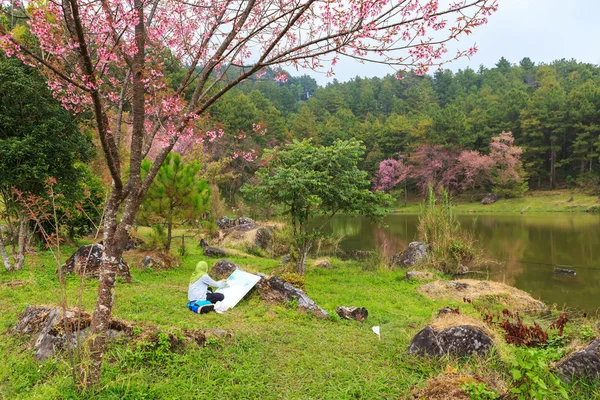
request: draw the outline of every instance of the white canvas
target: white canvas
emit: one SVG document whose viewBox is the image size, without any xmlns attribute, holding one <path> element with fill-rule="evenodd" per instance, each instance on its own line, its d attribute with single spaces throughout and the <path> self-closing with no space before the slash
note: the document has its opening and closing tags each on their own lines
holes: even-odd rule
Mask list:
<svg viewBox="0 0 600 400">
<path fill-rule="evenodd" d="M 233 308 L 256 284 L 261 279 L 259 276 L 237 269 L 227 278 L 227 286 L 216 291 L 216 293 L 221 293 L 225 296 L 224 300 L 215 304 L 215 310 L 221 313 L 230 308 Z"/>
</svg>

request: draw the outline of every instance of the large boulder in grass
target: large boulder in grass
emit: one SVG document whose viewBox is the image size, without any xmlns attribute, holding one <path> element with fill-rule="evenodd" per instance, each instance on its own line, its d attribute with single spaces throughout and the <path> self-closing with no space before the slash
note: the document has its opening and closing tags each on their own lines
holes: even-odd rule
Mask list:
<svg viewBox="0 0 600 400">
<path fill-rule="evenodd" d="M 81 246 L 61 267 L 63 273 L 76 273 L 88 277 L 99 277 L 102 266 L 102 259 L 104 250 L 104 246 L 101 244 L 90 244 L 92 245 Z M 118 275 L 123 276 L 129 283 L 131 280 L 131 276 L 128 264 L 121 258 L 118 265 Z"/>
<path fill-rule="evenodd" d="M 353 319 L 363 323 L 367 319 L 368 315 L 368 311 L 365 307 L 343 306 L 338 306 L 335 311 L 340 317 L 348 320 Z"/>
<path fill-rule="evenodd" d="M 206 246 L 208 247 L 204 247 L 203 254 L 208 257 L 225 257 L 226 253 L 224 249 L 214 247 Z"/>
<path fill-rule="evenodd" d="M 216 262 L 213 266 L 211 270 L 211 274 L 213 274 L 216 279 L 224 279 L 230 276 L 235 270 L 239 268 L 236 264 L 228 260 L 224 259 Z"/>
<path fill-rule="evenodd" d="M 426 260 L 428 255 L 429 245 L 425 243 L 421 242 L 411 242 L 406 249 L 402 252 L 395 254 L 392 258 L 392 265 L 407 266 L 412 266 L 420 263 Z"/>
<path fill-rule="evenodd" d="M 13 330 L 14 333 L 25 335 L 37 335 L 34 346 L 36 359 L 43 360 L 54 355 L 58 351 L 68 347 L 74 347 L 83 340 L 88 333 L 92 317 L 90 313 L 76 309 L 69 309 L 63 310 L 57 307 L 41 306 L 28 306 Z M 110 339 L 126 335 L 132 335 L 134 329 L 130 323 L 112 317 L 107 334 Z"/>
<path fill-rule="evenodd" d="M 304 311 L 309 312 L 316 316 L 324 318 L 328 318 L 328 313 L 316 304 L 313 300 L 309 298 L 303 290 L 294 286 L 278 277 L 274 276 L 270 277 L 262 274 L 259 274 L 262 278 L 257 285 L 261 298 L 266 301 L 273 302 L 284 302 L 297 301 L 297 308 Z"/>
<path fill-rule="evenodd" d="M 598 339 L 589 344 L 585 349 L 577 351 L 565 357 L 558 363 L 556 367 L 559 372 L 562 379 L 569 382 L 574 378 L 577 379 L 600 379 L 600 339 Z"/>
<path fill-rule="evenodd" d="M 200 241 L 200 246 L 203 247 L 203 254 L 208 257 L 225 257 L 227 253 L 223 249 L 215 247 L 210 246 L 206 240 L 202 238 Z"/>
<path fill-rule="evenodd" d="M 461 325 L 449 327 L 439 331 L 428 325 L 416 334 L 413 338 L 408 348 L 409 353 L 425 356 L 440 357 L 447 354 L 458 357 L 470 356 L 475 354 L 480 355 L 486 355 L 494 345 L 492 339 L 481 329 L 477 327 L 469 325 Z"/>
<path fill-rule="evenodd" d="M 273 227 L 262 227 L 256 230 L 254 245 L 259 248 L 263 250 L 267 250 L 272 247 L 273 239 Z"/>
<path fill-rule="evenodd" d="M 492 193 L 488 193 L 481 201 L 481 204 L 484 205 L 489 205 L 494 203 L 498 201 L 499 200 L 499 196 L 496 196 L 498 195 Z"/>
</svg>

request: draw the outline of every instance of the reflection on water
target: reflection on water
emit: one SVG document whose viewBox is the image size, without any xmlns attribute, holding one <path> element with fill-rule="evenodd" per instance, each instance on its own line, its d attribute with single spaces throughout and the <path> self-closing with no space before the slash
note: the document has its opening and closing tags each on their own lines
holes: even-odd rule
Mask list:
<svg viewBox="0 0 600 400">
<path fill-rule="evenodd" d="M 463 229 L 473 230 L 489 258 L 500 262 L 489 265 L 487 272 L 490 279 L 502 281 L 526 291 L 548 304 L 556 304 L 593 312 L 600 306 L 600 216 L 586 214 L 540 214 L 536 215 L 464 215 L 459 217 Z M 418 216 L 394 214 L 387 217 L 380 226 L 363 217 L 353 216 L 336 216 L 326 228 L 326 232 L 345 236 L 340 246 L 343 251 L 382 249 L 389 254 L 404 250 L 409 242 L 415 240 Z M 576 269 L 577 275 L 573 277 L 555 275 L 552 270 L 556 267 Z"/>
</svg>

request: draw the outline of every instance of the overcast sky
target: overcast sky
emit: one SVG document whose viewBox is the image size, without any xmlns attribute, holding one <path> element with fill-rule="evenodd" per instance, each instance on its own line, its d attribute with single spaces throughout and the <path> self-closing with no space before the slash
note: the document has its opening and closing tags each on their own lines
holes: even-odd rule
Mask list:
<svg viewBox="0 0 600 400">
<path fill-rule="evenodd" d="M 454 70 L 463 69 L 467 67 L 477 70 L 481 64 L 491 68 L 503 56 L 513 63 L 518 63 L 523 57 L 529 57 L 536 63 L 543 62 L 547 63 L 564 58 L 600 65 L 600 0 L 499 0 L 499 10 L 490 19 L 489 24 L 475 29 L 472 35 L 462 37 L 460 47 L 466 49 L 476 42 L 479 52 L 470 59 L 461 59 L 445 67 Z M 361 64 L 351 60 L 343 60 L 336 67 L 336 78 L 340 81 L 346 81 L 356 76 L 366 77 L 383 76 L 394 71 L 388 67 L 372 64 Z M 321 84 L 325 84 L 333 79 L 317 73 L 302 71 L 297 72 L 289 70 L 294 75 L 306 73 L 312 76 Z"/>
</svg>

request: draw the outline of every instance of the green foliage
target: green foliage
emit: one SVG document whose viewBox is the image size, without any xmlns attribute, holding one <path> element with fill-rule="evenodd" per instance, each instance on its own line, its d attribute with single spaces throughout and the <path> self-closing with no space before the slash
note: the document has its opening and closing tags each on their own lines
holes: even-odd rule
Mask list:
<svg viewBox="0 0 600 400">
<path fill-rule="evenodd" d="M 171 345 L 171 340 L 169 335 L 163 332 L 158 332 L 152 340 L 137 340 L 134 345 L 128 347 L 121 359 L 122 362 L 130 366 L 138 367 L 146 364 L 157 365 L 168 363 L 174 358 L 176 354 L 172 352 Z"/>
<path fill-rule="evenodd" d="M 493 390 L 488 388 L 486 384 L 482 383 L 466 383 L 461 388 L 469 395 L 471 400 L 495 400 L 500 398 L 497 392 Z"/>
<path fill-rule="evenodd" d="M 452 274 L 461 273 L 468 269 L 478 266 L 481 261 L 476 243 L 470 233 L 462 231 L 449 195 L 446 190 L 442 190 L 438 199 L 430 185 L 426 203 L 421 206 L 421 212 L 419 216 L 418 235 L 419 240 L 427 243 L 430 247 L 430 253 L 428 261 L 433 267 L 445 273 Z"/>
<path fill-rule="evenodd" d="M 305 288 L 306 283 L 305 279 L 303 275 L 300 275 L 294 272 L 285 272 L 287 273 L 283 273 L 280 277 L 285 281 L 297 287 L 304 288 Z"/>
<path fill-rule="evenodd" d="M 561 379 L 550 372 L 548 365 L 548 359 L 544 352 L 539 350 L 528 348 L 522 348 L 517 351 L 516 356 L 512 362 L 512 366 L 510 371 L 515 384 L 511 391 L 519 400 L 524 400 L 528 399 L 541 400 L 551 398 L 560 398 L 569 399 L 565 383 Z"/>
<path fill-rule="evenodd" d="M 370 183 L 365 172 L 358 169 L 358 162 L 364 151 L 364 146 L 356 140 L 344 141 L 337 140 L 332 146 L 314 146 L 308 139 L 300 142 L 296 141 L 282 148 L 277 148 L 265 151 L 262 161 L 265 166 L 258 170 L 255 176 L 256 184 L 244 186 L 243 192 L 250 201 L 284 206 L 284 211 L 289 217 L 295 241 L 295 246 L 299 254 L 297 262 L 297 272 L 301 274 L 305 273 L 305 260 L 314 240 L 321 235 L 320 228 L 309 225 L 309 217 L 319 214 L 327 215 L 331 219 L 336 213 L 359 214 L 376 217 L 384 214 L 383 210 L 378 206 L 383 198 L 383 194 L 373 194 L 369 189 Z"/>
<path fill-rule="evenodd" d="M 67 234 L 72 237 L 79 236 L 89 230 L 98 222 L 104 198 L 104 191 L 100 183 L 81 162 L 89 161 L 95 151 L 89 132 L 82 133 L 72 115 L 64 109 L 58 101 L 54 99 L 43 78 L 34 69 L 24 66 L 19 60 L 7 59 L 0 54 L 0 211 L 5 213 L 4 218 L 13 218 L 22 207 L 14 202 L 13 188 L 22 192 L 47 198 L 46 181 L 50 178 L 56 178 L 57 184 L 52 188 L 57 199 L 61 199 L 60 210 L 64 212 L 59 215 L 62 226 L 67 228 Z M 49 234 L 54 232 L 52 227 L 45 226 Z"/>
<path fill-rule="evenodd" d="M 579 333 L 580 339 L 584 342 L 588 342 L 592 340 L 593 339 L 597 338 L 598 335 L 596 330 L 592 327 L 588 325 L 587 325 L 583 327 L 582 328 Z"/>
<path fill-rule="evenodd" d="M 170 249 L 172 234 L 172 229 L 175 224 L 193 223 L 204 214 L 208 212 L 210 205 L 211 191 L 206 181 L 198 178 L 200 167 L 199 163 L 195 161 L 184 163 L 179 154 L 173 153 L 168 155 L 160 169 L 142 205 L 139 218 L 144 222 L 153 224 L 162 223 L 167 226 L 167 235 L 165 241 L 165 249 Z M 149 160 L 144 160 L 142 164 L 142 175 L 147 175 L 152 165 Z"/>
</svg>

